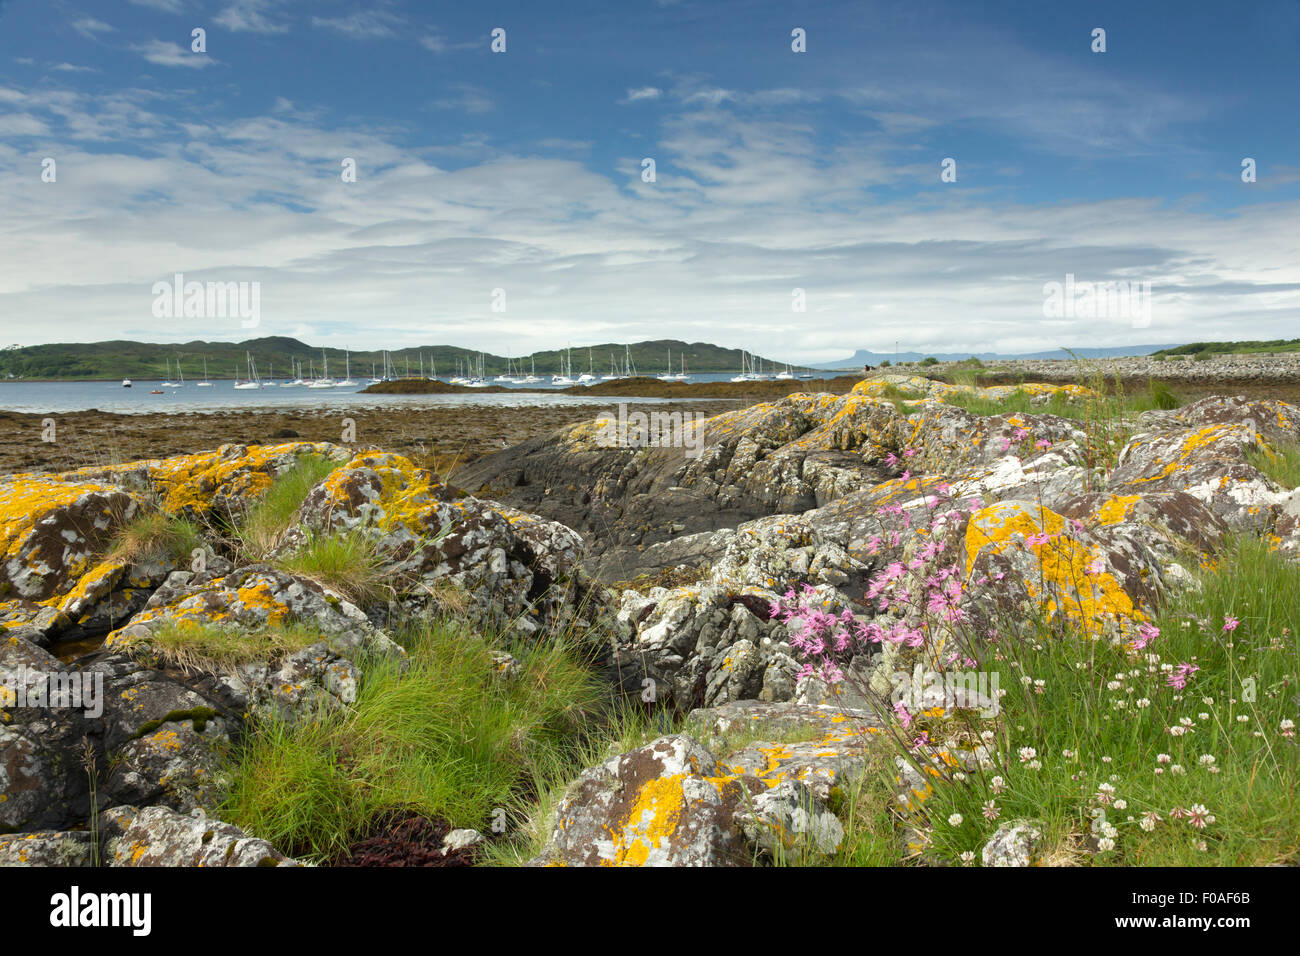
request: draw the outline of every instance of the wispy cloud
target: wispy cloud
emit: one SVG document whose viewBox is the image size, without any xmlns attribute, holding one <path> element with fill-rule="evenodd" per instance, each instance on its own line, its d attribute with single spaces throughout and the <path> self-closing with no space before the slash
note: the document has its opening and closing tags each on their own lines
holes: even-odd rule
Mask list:
<svg viewBox="0 0 1300 956">
<path fill-rule="evenodd" d="M 644 87 L 628 89 L 625 98 L 620 102 L 627 103 L 659 99 L 662 95 L 662 90 L 653 86 L 646 86 Z"/>
<path fill-rule="evenodd" d="M 467 83 L 458 83 L 449 87 L 449 94 L 438 98 L 433 101 L 434 108 L 442 110 L 458 110 L 473 115 L 490 112 L 494 107 L 493 99 L 481 88 Z"/>
<path fill-rule="evenodd" d="M 273 17 L 277 5 L 271 0 L 237 0 L 222 9 L 214 19 L 215 23 L 233 32 L 249 32 L 269 35 L 286 33 L 290 29 L 288 24 Z"/>
<path fill-rule="evenodd" d="M 313 17 L 311 22 L 314 26 L 326 29 L 354 39 L 377 39 L 395 36 L 404 23 L 404 19 L 385 7 L 367 10 L 361 10 L 339 17 Z"/>
<path fill-rule="evenodd" d="M 419 42 L 425 49 L 438 54 L 479 48 L 483 45 L 481 41 L 471 41 L 453 42 L 448 40 L 437 32 L 432 32 L 421 37 Z"/>
<path fill-rule="evenodd" d="M 206 53 L 195 53 L 189 48 L 173 42 L 154 39 L 142 44 L 136 45 L 132 48 L 149 62 L 162 66 L 200 69 L 211 65 L 216 62 Z"/>
<path fill-rule="evenodd" d="M 92 17 L 86 17 L 72 22 L 71 26 L 79 33 L 89 38 L 95 38 L 96 34 L 114 32 L 115 28 L 107 23 Z"/>
</svg>

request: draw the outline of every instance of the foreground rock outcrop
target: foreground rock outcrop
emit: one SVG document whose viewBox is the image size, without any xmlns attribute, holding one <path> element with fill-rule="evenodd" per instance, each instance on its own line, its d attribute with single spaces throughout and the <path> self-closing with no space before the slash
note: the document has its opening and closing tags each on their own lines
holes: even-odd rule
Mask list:
<svg viewBox="0 0 1300 956">
<path fill-rule="evenodd" d="M 812 584 L 824 610 L 872 614 L 872 582 L 893 565 L 923 561 L 925 569 L 902 575 L 900 589 L 938 571 L 940 558 L 956 571 L 954 595 L 984 591 L 984 606 L 970 608 L 991 618 L 1035 609 L 1089 631 L 1118 633 L 1145 619 L 1157 594 L 1181 584 L 1230 532 L 1264 533 L 1282 550 L 1298 550 L 1296 490 L 1280 487 L 1251 463 L 1251 453 L 1300 438 L 1300 410 L 1281 402 L 1210 398 L 1171 412 L 1149 412 L 1129 424 L 1131 435 L 1108 470 L 1098 440 L 1077 422 L 1048 414 L 975 415 L 944 400 L 962 392 L 996 400 L 1015 390 L 1011 385 L 982 390 L 890 375 L 863 383 L 846 397 L 799 395 L 708 419 L 697 458 L 678 447 L 602 447 L 589 426 L 571 428 L 480 461 L 460 477 L 469 485 L 593 533 L 587 564 L 605 578 L 664 577 L 668 584 L 624 590 L 615 619 L 617 676 L 628 691 L 651 689 L 657 700 L 685 710 L 736 700 L 823 702 L 827 689 L 803 674 L 783 624 L 771 620 L 771 604 L 791 588 Z M 1032 400 L 1088 401 L 1089 391 L 1076 386 L 1025 386 Z M 902 619 L 875 609 L 883 622 Z"/>
<path fill-rule="evenodd" d="M 681 734 L 663 737 L 590 769 L 571 785 L 557 809 L 549 842 L 532 865 L 567 866 L 748 866 L 777 851 L 817 859 L 835 853 L 843 837 L 843 826 L 826 802 L 865 773 L 877 720 L 867 712 L 752 703 L 695 712 L 691 717 L 705 738 L 724 743 L 728 734 L 745 739 L 744 746 L 718 757 L 693 735 Z M 807 740 L 794 744 L 763 740 L 763 733 L 801 731 Z"/>
<path fill-rule="evenodd" d="M 324 443 L 292 443 L 270 447 L 225 446 L 213 452 L 49 475 L 0 477 L 0 625 L 0 833 L 23 834 L 24 856 L 49 860 L 90 852 L 72 833 L 112 809 L 128 844 L 152 845 L 137 832 L 145 825 L 167 848 L 158 852 L 101 848 L 108 856 L 146 863 L 207 865 L 231 847 L 236 863 L 244 859 L 243 836 L 194 842 L 178 822 L 212 813 L 224 797 L 229 756 L 253 720 L 271 718 L 291 722 L 354 703 L 368 661 L 406 657 L 384 628 L 435 612 L 449 589 L 461 613 L 527 634 L 545 627 L 577 627 L 594 590 L 577 564 L 583 540 L 562 525 L 464 495 L 400 456 L 353 451 Z M 366 535 L 386 589 L 358 606 L 316 579 L 277 566 L 317 536 Z M 335 466 L 307 495 L 300 512 L 263 561 L 250 559 L 234 531 L 275 480 L 309 456 Z M 156 526 L 184 518 L 200 531 L 192 553 L 175 553 L 165 544 L 124 548 L 123 538 L 146 517 Z"/>
</svg>

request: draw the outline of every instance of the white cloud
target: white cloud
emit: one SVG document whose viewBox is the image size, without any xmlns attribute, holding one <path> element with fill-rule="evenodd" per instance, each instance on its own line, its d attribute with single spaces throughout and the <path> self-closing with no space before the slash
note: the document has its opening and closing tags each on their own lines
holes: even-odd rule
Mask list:
<svg viewBox="0 0 1300 956">
<path fill-rule="evenodd" d="M 330 18 L 312 17 L 313 26 L 324 28 L 355 39 L 377 39 L 395 36 L 399 27 L 404 24 L 404 20 L 387 9 L 359 10 L 345 16 Z"/>
<path fill-rule="evenodd" d="M 482 114 L 491 111 L 494 107 L 493 101 L 485 91 L 471 84 L 452 84 L 448 95 L 440 97 L 433 101 L 434 108 L 444 110 L 458 110 L 473 115 Z"/>
<path fill-rule="evenodd" d="M 842 358 L 858 348 L 936 351 L 1002 351 L 1233 338 L 1292 338 L 1300 297 L 1300 202 L 1258 201 L 1227 212 L 1153 198 L 1035 204 L 964 192 L 899 196 L 892 188 L 918 173 L 898 163 L 894 150 L 916 126 L 906 109 L 886 110 L 887 124 L 821 139 L 814 120 L 794 121 L 778 106 L 767 113 L 741 90 L 718 106 L 685 107 L 681 100 L 709 86 L 699 84 L 665 99 L 677 109 L 648 134 L 645 146 L 658 159 L 658 183 L 641 183 L 637 143 L 615 171 L 588 168 L 582 142 L 539 141 L 541 156 L 500 149 L 473 127 L 437 134 L 428 148 L 406 147 L 410 131 L 357 122 L 338 128 L 280 97 L 266 115 L 232 121 L 186 114 L 183 123 L 168 118 L 166 90 L 129 90 L 91 94 L 40 87 L 0 88 L 0 208 L 7 210 L 0 240 L 0 341 L 245 338 L 246 330 L 156 324 L 149 313 L 152 283 L 180 271 L 197 278 L 262 282 L 263 331 L 358 347 L 396 347 L 444 341 L 516 355 L 555 344 L 674 337 L 740 346 L 794 362 Z M 1081 280 L 1150 279 L 1155 301 L 1151 327 L 1135 330 L 1126 322 L 1044 319 L 1042 285 L 1070 273 Z M 59 136 L 59 182 L 39 184 L 30 149 L 13 138 Z M 448 108 L 470 110 L 487 92 L 467 84 L 445 90 Z M 354 155 L 360 163 L 359 181 L 344 185 L 331 158 Z M 497 287 L 508 290 L 509 313 L 490 313 L 489 295 Z M 808 313 L 792 316 L 789 293 L 798 286 L 808 293 Z"/>
<path fill-rule="evenodd" d="M 178 43 L 154 39 L 133 47 L 143 58 L 154 64 L 172 67 L 202 68 L 212 65 L 215 61 L 206 53 L 197 53 Z"/>
<path fill-rule="evenodd" d="M 628 103 L 644 100 L 659 99 L 662 95 L 662 90 L 652 86 L 647 86 L 633 89 L 629 88 L 623 102 Z"/>
<path fill-rule="evenodd" d="M 249 32 L 263 34 L 282 34 L 289 30 L 288 24 L 274 20 L 272 15 L 277 5 L 271 0 L 236 0 L 221 11 L 214 19 L 215 23 L 233 32 Z"/>
<path fill-rule="evenodd" d="M 89 38 L 94 38 L 96 34 L 110 32 L 114 32 L 115 28 L 107 23 L 92 17 L 87 17 L 72 22 L 71 25 L 76 31 Z"/>
<path fill-rule="evenodd" d="M 457 43 L 448 40 L 436 31 L 422 36 L 419 41 L 422 46 L 432 52 L 440 54 L 455 51 L 473 49 L 483 45 L 479 42 L 468 41 Z"/>
</svg>

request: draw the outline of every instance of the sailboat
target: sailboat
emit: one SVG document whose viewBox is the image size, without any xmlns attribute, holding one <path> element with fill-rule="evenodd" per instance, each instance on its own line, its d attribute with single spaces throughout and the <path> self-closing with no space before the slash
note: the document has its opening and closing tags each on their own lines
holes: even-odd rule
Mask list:
<svg viewBox="0 0 1300 956">
<path fill-rule="evenodd" d="M 672 380 L 679 382 L 686 382 L 690 381 L 690 377 L 686 371 L 686 366 L 684 353 L 681 358 L 682 366 L 682 370 L 680 374 L 673 376 Z"/>
<path fill-rule="evenodd" d="M 166 360 L 167 379 L 160 383 L 160 388 L 174 388 L 181 387 L 182 383 L 173 382 L 171 379 L 170 359 Z"/>
<path fill-rule="evenodd" d="M 659 381 L 670 382 L 678 380 L 674 374 L 673 375 L 671 364 L 671 350 L 669 347 L 668 352 L 667 367 L 665 372 L 657 376 L 656 376 Z"/>
<path fill-rule="evenodd" d="M 345 379 L 336 383 L 336 387 L 354 387 L 358 384 L 350 378 L 350 350 L 345 350 Z"/>
<path fill-rule="evenodd" d="M 467 387 L 478 388 L 487 387 L 489 383 L 484 376 L 483 365 L 483 356 L 480 352 L 477 368 L 473 375 L 463 382 Z"/>
<path fill-rule="evenodd" d="M 610 372 L 602 376 L 603 381 L 617 380 L 631 376 L 630 346 L 625 345 L 625 358 L 621 370 L 611 352 Z"/>
<path fill-rule="evenodd" d="M 560 374 L 553 375 L 551 383 L 554 386 L 571 386 L 576 383 L 572 377 L 571 360 L 571 349 L 565 364 Z"/>
<path fill-rule="evenodd" d="M 775 377 L 776 380 L 794 380 L 794 375 L 791 370 L 788 362 L 784 371 L 779 373 Z"/>
<path fill-rule="evenodd" d="M 742 383 L 750 380 L 749 375 L 749 367 L 748 354 L 742 349 L 742 367 L 739 375 L 731 378 L 730 382 L 737 383 Z"/>
<path fill-rule="evenodd" d="M 511 358 L 507 355 L 506 360 L 507 366 L 506 373 L 495 377 L 494 381 L 501 384 L 519 384 L 521 380 L 521 376 L 512 373 L 511 366 Z"/>
<path fill-rule="evenodd" d="M 248 368 L 248 378 L 244 380 L 239 379 L 237 367 L 236 370 L 234 388 L 240 390 L 252 390 L 261 388 L 261 383 L 257 376 L 254 363 L 250 353 L 246 352 L 246 360 Z"/>
<path fill-rule="evenodd" d="M 211 387 L 212 383 L 208 380 L 208 376 L 206 364 L 206 357 L 205 355 L 203 360 L 204 364 L 204 373 L 203 380 L 197 383 L 196 382 L 196 387 Z"/>
<path fill-rule="evenodd" d="M 302 378 L 300 363 L 295 360 L 291 359 L 291 379 L 284 382 L 280 383 L 280 387 L 299 387 L 304 386 L 308 383 Z"/>
<path fill-rule="evenodd" d="M 323 377 L 311 382 L 308 387 L 314 389 L 335 387 L 335 381 L 329 377 L 328 366 L 328 359 L 324 349 L 322 349 L 324 368 Z"/>
<path fill-rule="evenodd" d="M 581 374 L 577 380 L 577 384 L 589 387 L 596 384 L 599 380 L 594 371 L 594 364 L 590 347 L 589 350 L 589 372 Z"/>
<path fill-rule="evenodd" d="M 535 374 L 535 357 L 530 357 L 530 364 L 531 370 L 529 374 L 520 378 L 518 384 L 535 384 L 539 383 L 543 380 Z"/>
</svg>

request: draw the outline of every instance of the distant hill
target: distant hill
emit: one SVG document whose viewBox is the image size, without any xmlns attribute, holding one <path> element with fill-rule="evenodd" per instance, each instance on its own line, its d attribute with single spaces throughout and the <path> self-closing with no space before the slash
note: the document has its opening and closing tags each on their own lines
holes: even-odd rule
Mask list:
<svg viewBox="0 0 1300 956">
<path fill-rule="evenodd" d="M 187 380 L 201 379 L 206 357 L 208 378 L 217 380 L 245 374 L 245 353 L 251 354 L 261 377 L 287 378 L 293 361 L 300 364 L 306 375 L 311 364 L 320 375 L 323 350 L 289 337 L 264 337 L 235 343 L 196 341 L 179 344 L 154 344 L 120 340 L 92 343 L 65 343 L 0 349 L 0 380 L 66 380 L 161 379 L 168 375 L 168 361 L 175 377 L 178 359 Z M 671 349 L 673 370 L 680 373 L 684 355 L 687 372 L 740 372 L 743 351 L 701 342 L 688 343 L 678 340 L 653 340 L 630 345 L 632 362 L 640 374 L 656 375 L 664 372 Z M 434 370 L 443 377 L 482 359 L 487 376 L 506 373 L 506 357 L 448 345 L 434 345 L 393 350 L 388 355 L 396 375 L 416 374 L 422 366 L 426 376 Z M 574 374 L 588 371 L 590 361 L 600 375 L 610 370 L 611 358 L 621 366 L 625 352 L 623 342 L 571 349 Z M 561 371 L 563 350 L 550 350 L 523 357 L 522 369 L 548 375 Z M 380 350 L 350 352 L 351 374 L 355 380 L 383 370 L 383 356 Z M 325 348 L 332 376 L 341 377 L 345 371 L 345 350 Z M 761 358 L 765 369 L 779 365 L 773 359 Z"/>
<path fill-rule="evenodd" d="M 1167 355 L 1179 355 L 1204 353 L 1223 354 L 1238 354 L 1300 351 L 1300 339 L 1284 340 L 1217 342 L 1194 343 L 1173 347 L 1168 347 L 1154 354 Z"/>
<path fill-rule="evenodd" d="M 998 361 L 1022 359 L 1068 359 L 1071 355 L 1064 348 L 1039 352 L 1016 354 L 1003 354 L 992 352 L 919 352 L 877 353 L 867 350 L 858 350 L 853 356 L 843 360 L 817 364 L 812 367 L 824 370 L 861 368 L 865 363 L 876 367 L 886 360 L 893 362 L 915 362 L 931 356 L 941 361 L 959 361 L 974 357 L 984 361 Z M 1132 356 L 1143 356 L 1178 347 L 1167 345 L 1142 345 L 1108 348 L 1080 348 L 1069 350 L 1078 356 L 1088 358 L 1108 358 Z"/>
</svg>

